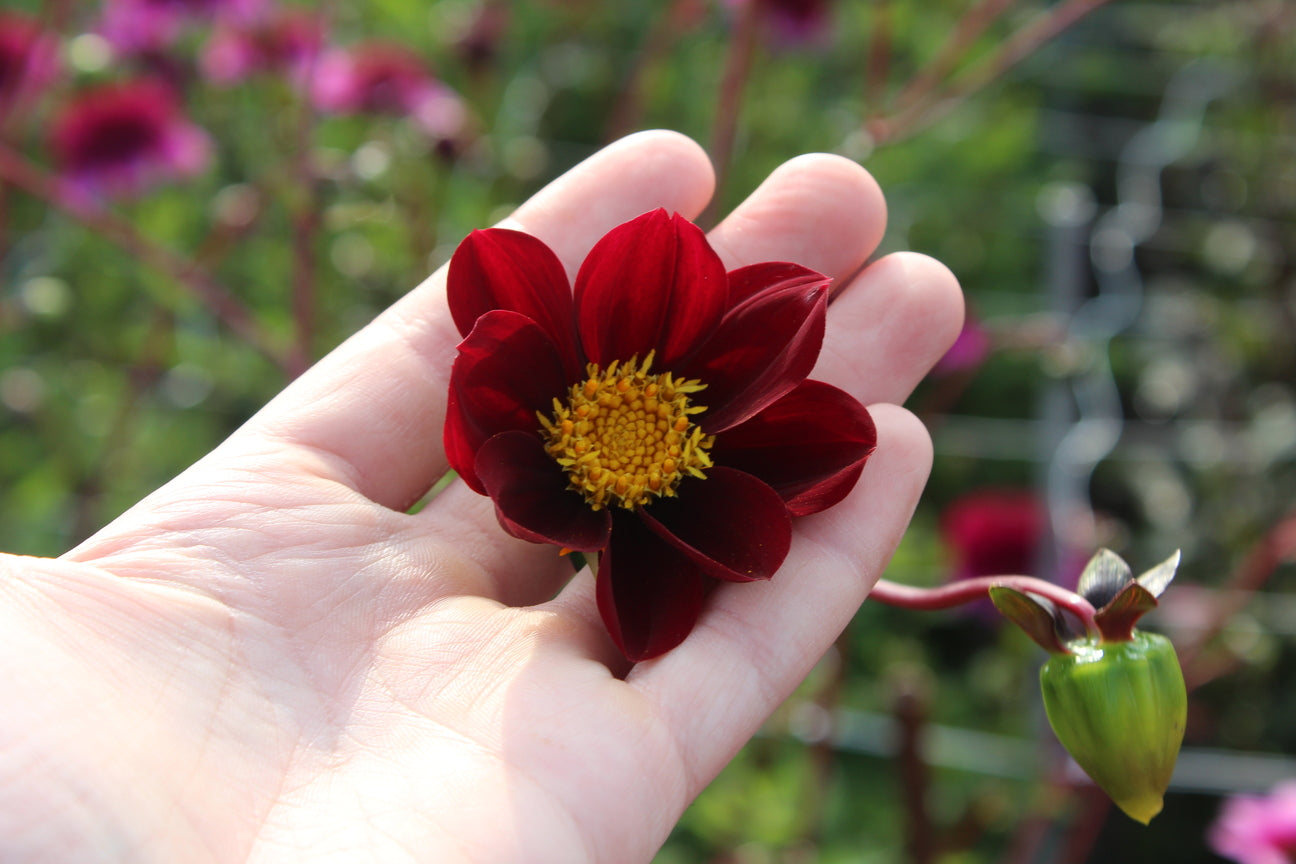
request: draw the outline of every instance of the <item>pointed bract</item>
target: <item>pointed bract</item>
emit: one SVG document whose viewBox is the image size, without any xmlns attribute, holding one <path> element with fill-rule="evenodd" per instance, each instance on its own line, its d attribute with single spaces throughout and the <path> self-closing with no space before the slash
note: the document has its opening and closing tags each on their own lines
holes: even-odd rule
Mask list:
<svg viewBox="0 0 1296 864">
<path fill-rule="evenodd" d="M 1052 654 L 1071 653 L 1058 634 L 1054 615 L 1056 611 L 1052 604 L 1007 586 L 994 586 L 989 589 L 990 598 L 997 610 L 1014 623 L 1042 648 Z"/>
</svg>

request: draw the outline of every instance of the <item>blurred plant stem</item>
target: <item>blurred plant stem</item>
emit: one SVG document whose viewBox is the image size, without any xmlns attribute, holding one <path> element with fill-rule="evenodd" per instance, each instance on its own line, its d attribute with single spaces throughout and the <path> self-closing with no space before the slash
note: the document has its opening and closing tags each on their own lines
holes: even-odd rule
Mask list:
<svg viewBox="0 0 1296 864">
<path fill-rule="evenodd" d="M 418 284 L 434 266 L 432 259 L 438 240 L 438 221 L 444 195 L 455 169 L 455 155 L 449 154 L 442 157 L 439 153 L 429 171 L 410 172 L 408 181 L 393 184 L 393 197 L 406 227 L 409 252 L 415 271 L 412 275 L 413 284 Z"/>
<path fill-rule="evenodd" d="M 893 700 L 893 707 L 898 733 L 897 758 L 902 807 L 906 816 L 905 841 L 908 863 L 913 864 L 930 864 L 935 858 L 936 840 L 927 806 L 929 774 L 923 751 L 924 730 L 926 726 L 929 700 L 920 675 L 910 674 L 899 680 Z"/>
<path fill-rule="evenodd" d="M 127 220 L 107 209 L 78 201 L 39 167 L 6 145 L 0 142 L 0 182 L 11 183 L 76 220 L 99 236 L 123 249 L 137 261 L 172 279 L 230 330 L 273 362 L 287 374 L 291 374 L 291 364 L 283 351 L 276 346 L 249 309 L 216 279 L 196 263 L 153 241 L 142 234 Z"/>
<path fill-rule="evenodd" d="M 299 103 L 295 133 L 296 139 L 294 173 L 300 196 L 291 220 L 293 260 L 292 281 L 292 316 L 294 324 L 294 341 L 287 360 L 289 377 L 297 377 L 313 363 L 317 301 L 317 243 L 322 211 L 318 186 L 312 164 L 312 141 L 315 122 L 315 113 L 309 101 L 303 98 Z"/>
<path fill-rule="evenodd" d="M 715 195 L 700 222 L 705 229 L 715 224 L 731 164 L 746 83 L 749 76 L 764 11 L 764 3 L 753 0 L 740 6 L 728 47 L 724 69 L 717 96 L 715 118 L 709 150 L 715 171 Z"/>
<path fill-rule="evenodd" d="M 1211 618 L 1194 640 L 1180 650 L 1187 689 L 1192 690 L 1232 670 L 1241 660 L 1230 653 L 1222 657 L 1208 651 L 1209 647 L 1237 614 L 1241 612 L 1268 580 L 1279 565 L 1296 559 L 1296 511 L 1291 511 L 1278 520 L 1252 547 L 1232 571 L 1225 583 L 1216 591 L 1214 601 L 1210 604 Z"/>
<path fill-rule="evenodd" d="M 949 78 L 987 28 L 1012 6 L 1013 0 L 980 0 L 961 17 L 931 61 L 907 82 L 896 96 L 892 110 L 898 114 L 903 114 L 921 101 Z"/>
<path fill-rule="evenodd" d="M 74 505 L 72 513 L 71 538 L 75 545 L 93 534 L 116 514 L 104 511 L 105 492 L 114 486 L 114 475 L 120 471 L 130 451 L 131 432 L 141 417 L 140 404 L 147 391 L 161 379 L 168 366 L 174 338 L 174 316 L 167 310 L 158 308 L 154 311 L 135 360 L 128 368 L 126 378 L 127 391 L 119 400 L 106 432 L 100 440 L 99 452 L 89 459 L 80 458 L 70 468 L 77 480 L 74 489 Z"/>
<path fill-rule="evenodd" d="M 294 340 L 287 359 L 289 377 L 295 377 L 309 368 L 314 359 L 318 297 L 318 240 L 322 219 L 322 206 L 319 186 L 313 159 L 313 144 L 318 116 L 310 99 L 302 98 L 298 100 L 296 119 L 292 132 L 294 137 L 292 174 L 297 188 L 296 205 L 291 220 L 293 267 L 292 274 L 292 316 L 294 324 Z M 315 23 L 322 33 L 333 10 L 333 2 L 320 4 L 314 9 Z M 312 53 L 306 77 L 312 78 L 319 57 Z"/>
<path fill-rule="evenodd" d="M 625 82 L 620 89 L 619 96 L 604 128 L 604 141 L 610 143 L 640 128 L 643 111 L 643 92 L 647 73 L 663 58 L 667 58 L 680 34 L 694 24 L 703 15 L 702 0 L 674 0 L 664 4 L 638 50 Z"/>
<path fill-rule="evenodd" d="M 952 73 L 966 57 L 980 35 L 1007 7 L 1005 0 L 983 0 L 966 14 L 930 63 L 904 88 L 890 111 L 866 119 L 865 127 L 877 143 L 894 142 L 913 134 L 979 91 L 1002 77 L 1006 72 L 1085 16 L 1104 5 L 1111 0 L 1065 0 L 1011 34 L 989 58 L 957 80 L 951 80 Z"/>
<path fill-rule="evenodd" d="M 865 105 L 881 106 L 885 98 L 886 84 L 889 76 L 892 54 L 892 29 L 891 0 L 874 0 L 865 73 Z"/>
</svg>

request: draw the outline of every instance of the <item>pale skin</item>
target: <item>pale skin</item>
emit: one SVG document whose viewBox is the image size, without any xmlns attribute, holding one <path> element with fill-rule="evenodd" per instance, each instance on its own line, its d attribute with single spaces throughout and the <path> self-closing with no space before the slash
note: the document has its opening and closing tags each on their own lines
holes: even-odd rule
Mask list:
<svg viewBox="0 0 1296 864">
<path fill-rule="evenodd" d="M 894 254 L 864 265 L 884 232 L 885 204 L 875 181 L 852 161 L 817 154 L 787 162 L 712 231 L 711 241 L 728 266 L 789 259 L 836 278 L 824 350 L 812 377 L 835 383 L 871 406 L 880 444 L 853 493 L 834 509 L 798 521 L 789 558 L 771 582 L 721 586 L 686 642 L 661 658 L 631 667 L 619 657 L 598 619 L 588 570 L 576 575 L 556 550 L 508 538 L 497 525 L 490 502 L 455 482 L 414 516 L 405 511 L 446 472 L 441 436 L 447 380 L 458 337 L 445 306 L 442 269 L 302 376 L 206 458 L 60 559 L 0 556 L 0 858 L 6 861 L 255 862 L 649 862 L 686 807 L 813 667 L 865 598 L 902 536 L 930 468 L 930 439 L 900 403 L 954 339 L 963 319 L 959 287 L 945 267 L 919 254 Z M 573 273 L 586 251 L 607 229 L 659 205 L 693 218 L 706 206 L 714 185 L 710 165 L 698 145 L 674 133 L 654 132 L 623 139 L 578 166 L 522 206 L 506 224 L 544 239 Z"/>
</svg>

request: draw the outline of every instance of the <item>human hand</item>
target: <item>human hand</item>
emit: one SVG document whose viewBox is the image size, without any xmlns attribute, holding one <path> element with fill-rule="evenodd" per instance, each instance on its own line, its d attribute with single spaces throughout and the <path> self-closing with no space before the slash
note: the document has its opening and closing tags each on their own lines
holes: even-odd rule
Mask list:
<svg viewBox="0 0 1296 864">
<path fill-rule="evenodd" d="M 880 441 L 855 490 L 832 510 L 797 520 L 791 554 L 770 582 L 720 586 L 688 639 L 664 656 L 629 668 L 602 627 L 588 570 L 575 575 L 553 548 L 514 540 L 500 531 L 490 501 L 454 482 L 413 515 L 407 512 L 447 469 L 441 440 L 448 376 L 459 337 L 448 315 L 441 270 L 320 362 L 207 457 L 58 561 L 0 556 L 0 858 L 18 861 L 649 861 L 687 805 L 799 683 L 849 620 L 892 554 L 921 491 L 931 459 L 927 433 L 900 403 L 953 339 L 962 319 L 957 285 L 941 265 L 912 253 L 883 257 L 856 274 L 883 234 L 882 195 L 863 169 L 841 158 L 808 155 L 784 165 L 710 235 L 728 268 L 766 260 L 791 260 L 837 278 L 823 350 L 812 377 L 836 384 L 870 406 Z M 519 209 L 506 225 L 538 235 L 573 269 L 593 242 L 617 224 L 658 206 L 695 217 L 711 194 L 712 171 L 696 145 L 671 133 L 645 133 L 619 142 L 581 164 Z"/>
</svg>

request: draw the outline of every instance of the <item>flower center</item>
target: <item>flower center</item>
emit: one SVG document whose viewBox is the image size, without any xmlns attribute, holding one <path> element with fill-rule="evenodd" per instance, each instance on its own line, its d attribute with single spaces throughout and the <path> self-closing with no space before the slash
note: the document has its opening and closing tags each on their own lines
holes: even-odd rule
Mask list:
<svg viewBox="0 0 1296 864">
<path fill-rule="evenodd" d="M 566 470 L 571 488 L 581 493 L 594 510 L 616 505 L 629 509 L 649 503 L 655 497 L 673 497 L 681 480 L 688 475 L 704 479 L 703 470 L 712 466 L 708 451 L 715 440 L 689 419 L 706 408 L 691 404 L 689 397 L 706 387 L 697 380 L 677 379 L 668 372 L 649 373 L 653 352 L 640 364 L 635 357 L 623 364 L 616 360 L 605 370 L 592 363 L 587 366 L 587 379 L 572 385 L 565 404 L 555 398 L 553 416 L 538 414 L 547 452 Z"/>
</svg>

